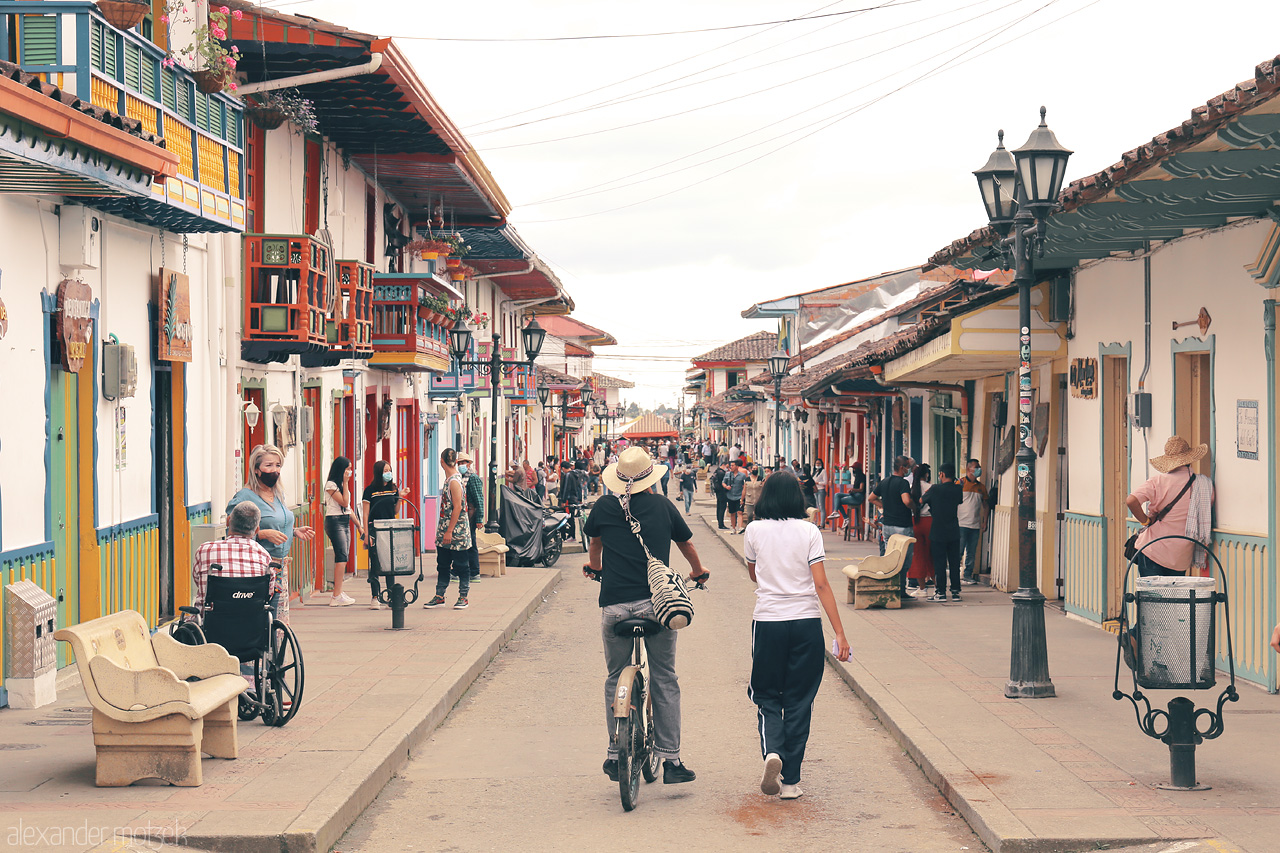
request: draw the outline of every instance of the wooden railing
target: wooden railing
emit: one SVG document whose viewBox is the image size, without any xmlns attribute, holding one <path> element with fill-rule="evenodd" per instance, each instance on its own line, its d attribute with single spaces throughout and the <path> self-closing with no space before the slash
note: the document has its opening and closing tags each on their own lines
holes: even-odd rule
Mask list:
<svg viewBox="0 0 1280 853">
<path fill-rule="evenodd" d="M 158 515 L 152 514 L 130 522 L 97 529 L 102 615 L 133 609 L 142 615 L 150 627 L 157 627 L 159 616 L 159 562 L 160 540 Z"/>
<path fill-rule="evenodd" d="M 1067 611 L 1101 623 L 1105 618 L 1107 577 L 1106 566 L 1106 521 L 1105 517 L 1066 512 L 1062 527 L 1066 599 L 1065 606 Z"/>
</svg>

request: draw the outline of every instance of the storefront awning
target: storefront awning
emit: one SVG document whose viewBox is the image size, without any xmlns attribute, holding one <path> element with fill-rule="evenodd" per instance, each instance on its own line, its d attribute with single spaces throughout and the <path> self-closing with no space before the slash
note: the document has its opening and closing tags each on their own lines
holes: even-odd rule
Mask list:
<svg viewBox="0 0 1280 853">
<path fill-rule="evenodd" d="M 1018 297 L 1016 293 L 976 310 L 952 318 L 949 331 L 884 364 L 885 382 L 920 381 L 955 383 L 1015 371 L 1019 368 Z M 1049 324 L 1045 311 L 1048 301 L 1049 284 L 1045 283 L 1032 288 L 1031 359 L 1033 367 L 1066 356 L 1066 342 L 1060 331 L 1061 324 Z"/>
</svg>

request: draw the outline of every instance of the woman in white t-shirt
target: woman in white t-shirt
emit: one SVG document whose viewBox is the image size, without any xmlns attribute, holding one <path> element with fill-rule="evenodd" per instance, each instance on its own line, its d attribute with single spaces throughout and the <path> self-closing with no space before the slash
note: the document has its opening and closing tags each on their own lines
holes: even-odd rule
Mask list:
<svg viewBox="0 0 1280 853">
<path fill-rule="evenodd" d="M 325 530 L 334 551 L 334 584 L 330 606 L 349 606 L 356 602 L 342 590 L 350 553 L 350 514 L 352 470 L 350 460 L 340 455 L 333 462 L 324 486 Z"/>
<path fill-rule="evenodd" d="M 821 529 L 805 520 L 805 503 L 798 478 L 788 470 L 769 475 L 755 506 L 755 520 L 745 528 L 744 547 L 750 576 L 758 585 L 752 628 L 752 669 L 748 694 L 758 709 L 758 724 L 764 767 L 760 788 L 763 793 L 791 800 L 803 795 L 797 784 L 810 730 L 812 705 L 822 679 L 825 660 L 825 644 L 820 615 L 825 611 L 834 631 L 836 657 L 847 662 L 851 650 L 844 633 L 834 594 L 825 575 L 825 554 Z"/>
</svg>

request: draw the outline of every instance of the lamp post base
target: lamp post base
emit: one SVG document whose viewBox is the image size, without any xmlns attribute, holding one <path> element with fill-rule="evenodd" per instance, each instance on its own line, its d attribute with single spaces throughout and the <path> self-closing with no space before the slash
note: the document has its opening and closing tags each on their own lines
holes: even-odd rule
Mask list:
<svg viewBox="0 0 1280 853">
<path fill-rule="evenodd" d="M 1056 693 L 1048 671 L 1044 613 L 1044 596 L 1037 588 L 1020 588 L 1012 597 L 1014 603 L 1010 677 L 1005 686 L 1006 698 L 1023 699 L 1052 698 Z"/>
</svg>

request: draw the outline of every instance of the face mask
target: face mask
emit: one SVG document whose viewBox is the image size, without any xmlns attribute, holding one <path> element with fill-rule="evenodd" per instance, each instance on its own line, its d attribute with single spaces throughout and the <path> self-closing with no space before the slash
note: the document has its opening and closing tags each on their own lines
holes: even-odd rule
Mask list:
<svg viewBox="0 0 1280 853">
<path fill-rule="evenodd" d="M 279 472 L 259 472 L 258 478 L 261 483 L 269 488 L 274 488 L 279 478 Z"/>
<path fill-rule="evenodd" d="M 465 475 L 469 472 L 468 466 L 464 463 L 458 466 L 459 472 Z"/>
<path fill-rule="evenodd" d="M 393 479 L 393 473 L 389 471 L 383 471 L 382 478 L 385 483 L 391 483 Z"/>
<path fill-rule="evenodd" d="M 981 476 L 982 471 L 981 467 L 975 467 L 973 473 L 975 479 Z"/>
</svg>

